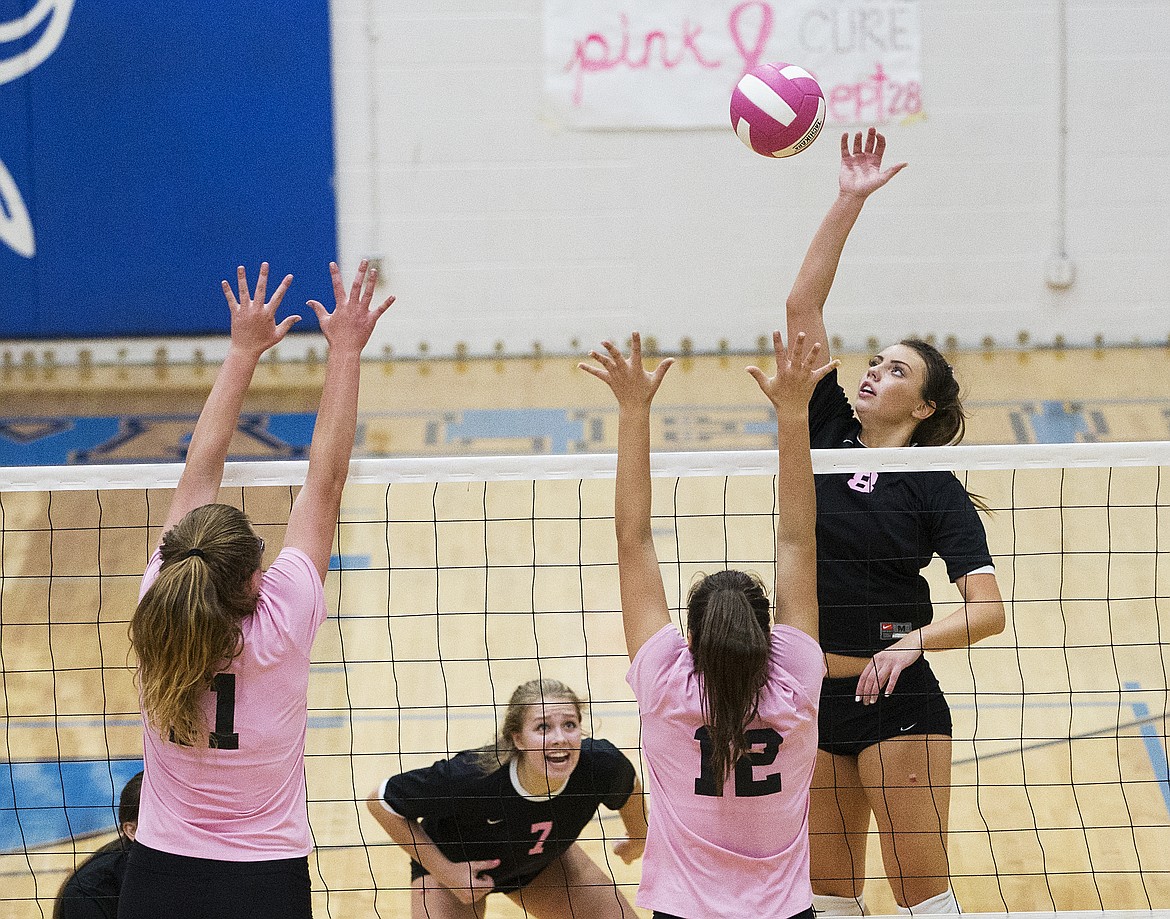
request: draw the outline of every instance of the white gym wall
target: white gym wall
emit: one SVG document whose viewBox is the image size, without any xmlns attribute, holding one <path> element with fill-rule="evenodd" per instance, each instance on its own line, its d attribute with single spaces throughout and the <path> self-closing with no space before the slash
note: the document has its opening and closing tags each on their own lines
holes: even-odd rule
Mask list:
<svg viewBox="0 0 1170 919">
<path fill-rule="evenodd" d="M 730 131 L 569 131 L 542 119 L 542 0 L 335 0 L 333 28 L 339 244 L 347 264 L 366 254 L 381 256 L 388 289 L 399 296 L 395 319 L 381 326 L 371 352 L 450 354 L 462 343 L 470 354 L 574 351 L 638 327 L 669 351 L 690 337 L 696 350 L 755 349 L 757 338 L 781 321 L 783 300 L 812 234 L 835 193 L 839 129 L 828 126 L 816 144 L 793 160 L 769 161 L 748 152 Z M 1170 330 L 1170 10 L 1164 0 L 924 0 L 920 6 L 924 120 L 886 125 L 890 162 L 905 159 L 912 165 L 870 201 L 847 249 L 829 306 L 829 326 L 849 350 L 912 333 L 975 348 L 988 336 L 999 346 L 1054 344 L 1164 343 Z M 1061 15 L 1067 39 L 1067 200 L 1061 208 Z M 1065 271 L 1053 264 L 1063 236 L 1073 272 L 1071 287 L 1055 289 Z"/>
</svg>

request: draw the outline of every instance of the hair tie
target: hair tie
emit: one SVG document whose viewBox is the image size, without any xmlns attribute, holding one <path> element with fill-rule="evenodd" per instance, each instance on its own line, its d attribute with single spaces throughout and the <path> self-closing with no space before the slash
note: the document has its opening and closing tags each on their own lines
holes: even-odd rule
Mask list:
<svg viewBox="0 0 1170 919">
<path fill-rule="evenodd" d="M 198 548 L 191 548 L 180 558 L 184 559 L 192 557 L 197 557 L 206 560 L 206 556 L 202 550 Z"/>
</svg>

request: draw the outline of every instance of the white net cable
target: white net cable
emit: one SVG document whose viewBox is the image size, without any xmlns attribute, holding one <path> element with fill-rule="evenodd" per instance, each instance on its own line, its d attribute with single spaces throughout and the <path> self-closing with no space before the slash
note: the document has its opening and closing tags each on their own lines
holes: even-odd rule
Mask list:
<svg viewBox="0 0 1170 919">
<path fill-rule="evenodd" d="M 1157 466 L 1170 464 L 1170 442 L 992 445 L 812 451 L 815 472 L 970 470 Z M 351 460 L 348 484 L 394 484 L 465 481 L 510 481 L 614 478 L 616 455 L 594 453 L 577 455 L 472 456 Z M 0 467 L 0 491 L 57 491 L 93 489 L 174 488 L 182 471 L 182 464 L 119 464 L 115 465 Z M 655 453 L 651 458 L 654 477 L 738 476 L 776 473 L 776 452 L 771 450 Z M 224 487 L 297 485 L 303 482 L 308 461 L 261 461 L 226 463 Z"/>
<path fill-rule="evenodd" d="M 931 655 L 955 720 L 950 841 L 953 885 L 965 910 L 993 915 L 1072 910 L 1152 911 L 1170 906 L 1170 781 L 1166 758 L 1170 653 L 1170 443 L 816 451 L 817 472 L 950 469 L 992 509 L 984 519 L 1008 613 L 1006 632 L 970 648 Z M 637 711 L 625 680 L 612 519 L 614 457 L 590 455 L 354 461 L 326 591 L 331 615 L 314 646 L 307 759 L 316 915 L 397 917 L 409 911 L 407 858 L 365 812 L 365 798 L 386 777 L 491 740 L 513 687 L 537 676 L 556 677 L 589 698 L 585 727 L 619 746 L 640 767 Z M 78 861 L 108 839 L 116 793 L 142 753 L 126 630 L 143 570 L 180 465 L 0 469 L 0 674 L 3 696 L 0 796 L 0 916 L 48 916 L 57 886 Z M 673 615 L 681 622 L 683 599 L 695 576 L 727 565 L 773 577 L 774 451 L 655 455 L 654 531 Z M 274 553 L 305 463 L 237 463 L 228 465 L 222 500 L 244 507 Z M 605 808 L 580 842 L 631 900 L 641 868 L 616 859 L 608 847 L 623 828 Z M 894 912 L 874 836 L 869 846 L 867 901 L 876 913 Z M 926 571 L 939 614 L 954 608 L 957 595 L 937 560 Z M 497 895 L 492 916 L 522 916 L 522 910 Z"/>
</svg>

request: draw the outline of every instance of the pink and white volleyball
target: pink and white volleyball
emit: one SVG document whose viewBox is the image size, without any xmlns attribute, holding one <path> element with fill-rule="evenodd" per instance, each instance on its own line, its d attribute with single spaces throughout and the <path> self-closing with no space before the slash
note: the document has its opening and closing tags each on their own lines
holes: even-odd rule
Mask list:
<svg viewBox="0 0 1170 919">
<path fill-rule="evenodd" d="M 806 149 L 819 135 L 825 119 L 825 99 L 819 84 L 807 71 L 795 65 L 784 63 L 769 63 L 758 66 L 743 76 L 733 92 L 730 105 L 731 124 L 743 143 L 759 154 L 771 157 L 788 157 Z"/>
</svg>

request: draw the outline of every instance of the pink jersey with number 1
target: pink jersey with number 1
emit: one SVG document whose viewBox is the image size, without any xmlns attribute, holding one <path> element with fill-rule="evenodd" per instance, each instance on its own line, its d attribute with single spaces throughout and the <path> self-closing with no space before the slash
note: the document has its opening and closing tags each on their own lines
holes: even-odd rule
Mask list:
<svg viewBox="0 0 1170 919">
<path fill-rule="evenodd" d="M 264 575 L 255 613 L 242 621 L 243 650 L 215 680 L 214 690 L 205 695 L 204 712 L 214 738 L 201 746 L 179 746 L 144 725 L 145 774 L 142 788 L 137 839 L 150 848 L 177 855 L 231 861 L 260 861 L 306 856 L 312 849 L 307 813 L 304 767 L 310 651 L 317 630 L 327 616 L 321 579 L 312 561 L 301 550 L 285 547 Z M 145 571 L 140 596 L 154 583 L 162 563 L 157 550 Z"/>
<path fill-rule="evenodd" d="M 812 900 L 808 831 L 809 790 L 816 753 L 818 699 L 825 666 L 819 645 L 805 633 L 788 626 L 772 627 L 769 677 L 760 695 L 759 714 L 745 734 L 751 749 L 718 792 L 709 763 L 710 744 L 704 724 L 700 688 L 689 646 L 672 624 L 653 635 L 638 651 L 626 676 L 638 702 L 642 725 L 642 743 L 649 775 L 650 824 L 637 905 L 677 916 L 726 916 L 785 919 L 810 907 Z"/>
</svg>

